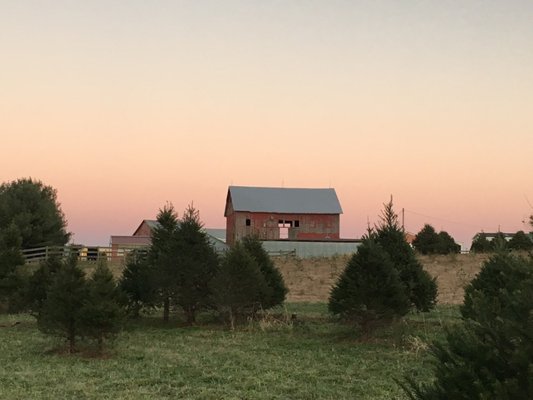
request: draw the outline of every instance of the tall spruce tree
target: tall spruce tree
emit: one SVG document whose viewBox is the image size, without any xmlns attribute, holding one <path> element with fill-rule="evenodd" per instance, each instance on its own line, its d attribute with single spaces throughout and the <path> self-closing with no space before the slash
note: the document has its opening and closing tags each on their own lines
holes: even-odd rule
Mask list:
<svg viewBox="0 0 533 400">
<path fill-rule="evenodd" d="M 153 271 L 154 283 L 158 291 L 160 300 L 163 306 L 163 320 L 168 322 L 170 313 L 170 306 L 171 300 L 175 297 L 179 279 L 178 271 L 177 267 L 178 249 L 175 242 L 175 237 L 178 224 L 178 219 L 174 209 L 173 205 L 169 203 L 160 210 L 157 216 L 157 222 L 160 224 L 152 230 L 152 241 L 150 249 L 148 253 L 148 262 Z"/>
<path fill-rule="evenodd" d="M 96 268 L 91 277 L 87 282 L 87 297 L 81 309 L 81 323 L 84 335 L 94 338 L 98 344 L 99 352 L 103 351 L 104 340 L 116 335 L 120 331 L 123 315 L 123 310 L 120 306 L 120 292 L 116 284 L 112 274 L 104 260 L 100 260 Z"/>
<path fill-rule="evenodd" d="M 397 214 L 393 211 L 393 203 L 391 198 L 390 202 L 385 204 L 380 223 L 376 226 L 376 242 L 381 245 L 388 254 L 399 274 L 400 279 L 406 289 L 406 294 L 410 301 L 418 311 L 428 311 L 436 305 L 437 290 L 436 280 L 429 275 L 422 267 L 421 263 L 417 260 L 413 250 L 406 240 L 404 230 L 399 226 Z"/>
<path fill-rule="evenodd" d="M 183 309 L 188 324 L 193 324 L 196 319 L 197 312 L 213 306 L 209 287 L 209 283 L 216 274 L 218 267 L 218 256 L 208 239 L 200 220 L 199 212 L 191 204 L 186 208 L 175 232 L 176 266 L 178 276 L 175 302 Z"/>
<path fill-rule="evenodd" d="M 285 300 L 288 291 L 281 273 L 263 247 L 262 243 L 257 236 L 245 236 L 242 241 L 243 246 L 256 261 L 265 279 L 266 285 L 266 291 L 261 294 L 261 308 L 266 309 L 282 304 Z"/>
<path fill-rule="evenodd" d="M 368 332 L 373 325 L 390 321 L 396 317 L 400 317 L 406 314 L 410 308 L 410 304 L 405 288 L 400 279 L 398 272 L 386 251 L 370 237 L 366 237 L 348 263 L 344 271 L 331 291 L 328 307 L 330 312 L 345 320 L 355 322 L 361 326 L 363 332 Z"/>
<path fill-rule="evenodd" d="M 241 317 L 252 314 L 258 309 L 261 299 L 261 293 L 265 292 L 267 284 L 258 264 L 251 254 L 247 251 L 241 243 L 237 242 L 225 255 L 217 273 L 210 283 L 210 287 L 216 304 L 220 312 L 228 318 L 233 330 L 236 320 Z"/>
<path fill-rule="evenodd" d="M 83 334 L 83 306 L 88 298 L 87 286 L 84 273 L 73 261 L 62 264 L 60 268 L 54 275 L 51 283 L 47 291 L 46 298 L 37 318 L 38 325 L 39 329 L 45 333 L 54 334 L 66 339 L 71 353 L 75 352 L 76 339 Z"/>
</svg>

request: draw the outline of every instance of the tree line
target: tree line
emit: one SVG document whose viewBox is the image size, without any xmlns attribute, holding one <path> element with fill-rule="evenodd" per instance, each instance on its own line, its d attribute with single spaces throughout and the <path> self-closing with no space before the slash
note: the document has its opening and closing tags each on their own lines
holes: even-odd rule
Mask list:
<svg viewBox="0 0 533 400">
<path fill-rule="evenodd" d="M 178 219 L 172 205 L 166 205 L 157 216 L 158 226 L 152 231 L 152 244 L 147 253 L 133 253 L 126 265 L 119 285 L 127 297 L 127 307 L 132 315 L 138 316 L 141 310 L 159 307 L 163 308 L 163 320 L 168 321 L 171 307 L 179 307 L 184 313 L 188 324 L 194 323 L 199 312 L 207 310 L 215 310 L 233 326 L 238 320 L 283 303 L 288 292 L 281 274 L 263 247 L 259 239 L 253 236 L 246 237 L 220 256 L 215 251 L 209 242 L 200 222 L 198 211 L 191 206 L 186 209 L 182 218 Z"/>
<path fill-rule="evenodd" d="M 533 250 L 533 242 L 531 234 L 527 234 L 521 230 L 514 233 L 509 240 L 502 232 L 498 232 L 490 241 L 487 234 L 481 233 L 475 236 L 471 246 L 471 251 L 481 253 L 493 252 L 503 250 L 528 251 Z"/>
<path fill-rule="evenodd" d="M 199 312 L 212 311 L 233 327 L 240 321 L 284 302 L 287 290 L 281 274 L 256 237 L 247 237 L 222 255 L 216 253 L 203 229 L 198 210 L 189 205 L 179 220 L 172 204 L 165 205 L 157 215 L 158 226 L 152 231 L 152 244 L 147 251 L 136 251 L 130 254 L 120 278 L 116 281 L 104 260 L 100 260 L 94 272 L 88 277 L 77 263 L 76 256 L 65 260 L 50 257 L 31 273 L 21 272 L 24 261 L 20 250 L 25 246 L 45 245 L 64 245 L 70 236 L 66 231 L 66 221 L 59 204 L 54 189 L 30 178 L 0 185 L 0 310 L 11 312 L 28 312 L 36 317 L 39 330 L 66 338 L 70 351 L 74 351 L 79 339 L 94 339 L 101 350 L 105 340 L 118 332 L 126 317 L 139 316 L 141 311 L 162 308 L 164 321 L 169 321 L 170 309 L 181 309 L 188 324 L 194 324 Z"/>
</svg>

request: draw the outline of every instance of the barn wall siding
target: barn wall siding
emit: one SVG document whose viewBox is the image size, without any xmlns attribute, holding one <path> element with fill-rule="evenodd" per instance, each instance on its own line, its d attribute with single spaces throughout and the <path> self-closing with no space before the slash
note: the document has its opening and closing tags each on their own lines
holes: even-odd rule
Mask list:
<svg viewBox="0 0 533 400">
<path fill-rule="evenodd" d="M 227 243 L 231 245 L 235 242 L 248 235 L 256 235 L 263 240 L 280 240 L 280 233 L 279 222 L 284 221 L 291 225 L 288 229 L 288 240 L 335 240 L 339 239 L 340 224 L 340 219 L 339 215 L 320 214 L 289 214 L 267 213 L 231 212 L 227 217 Z M 295 226 L 297 220 L 299 226 Z"/>
</svg>

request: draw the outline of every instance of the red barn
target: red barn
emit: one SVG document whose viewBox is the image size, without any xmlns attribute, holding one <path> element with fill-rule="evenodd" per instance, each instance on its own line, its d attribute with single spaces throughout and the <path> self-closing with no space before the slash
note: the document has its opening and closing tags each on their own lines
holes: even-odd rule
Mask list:
<svg viewBox="0 0 533 400">
<path fill-rule="evenodd" d="M 230 186 L 228 190 L 225 209 L 226 225 L 226 244 L 231 245 L 245 236 L 253 234 L 258 235 L 261 240 L 277 240 L 281 239 L 296 240 L 338 240 L 340 229 L 340 216 L 342 209 L 334 189 L 282 188 L 274 188 L 252 187 Z"/>
</svg>

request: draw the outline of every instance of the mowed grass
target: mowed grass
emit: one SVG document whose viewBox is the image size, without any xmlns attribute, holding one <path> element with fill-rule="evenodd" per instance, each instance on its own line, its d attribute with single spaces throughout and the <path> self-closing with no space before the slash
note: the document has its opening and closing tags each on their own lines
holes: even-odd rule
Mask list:
<svg viewBox="0 0 533 400">
<path fill-rule="evenodd" d="M 166 326 L 157 314 L 129 322 L 104 357 L 91 356 L 87 349 L 73 356 L 57 350 L 63 345 L 60 340 L 40 333 L 32 317 L 24 315 L 0 316 L 0 325 L 9 325 L 16 321 L 20 322 L 17 326 L 0 328 L 0 399 L 336 399 L 404 399 L 404 395 L 394 380 L 408 375 L 424 381 L 430 379 L 431 360 L 426 345 L 443 334 L 443 327 L 458 320 L 457 308 L 441 306 L 432 313 L 412 315 L 390 328 L 379 330 L 371 337 L 359 339 L 352 328 L 336 323 L 329 318 L 325 304 L 289 304 L 276 315 L 271 315 L 261 322 L 249 322 L 232 331 L 205 316 L 198 326 L 184 327 L 178 315 Z M 297 319 L 282 318 L 295 313 Z"/>
</svg>

